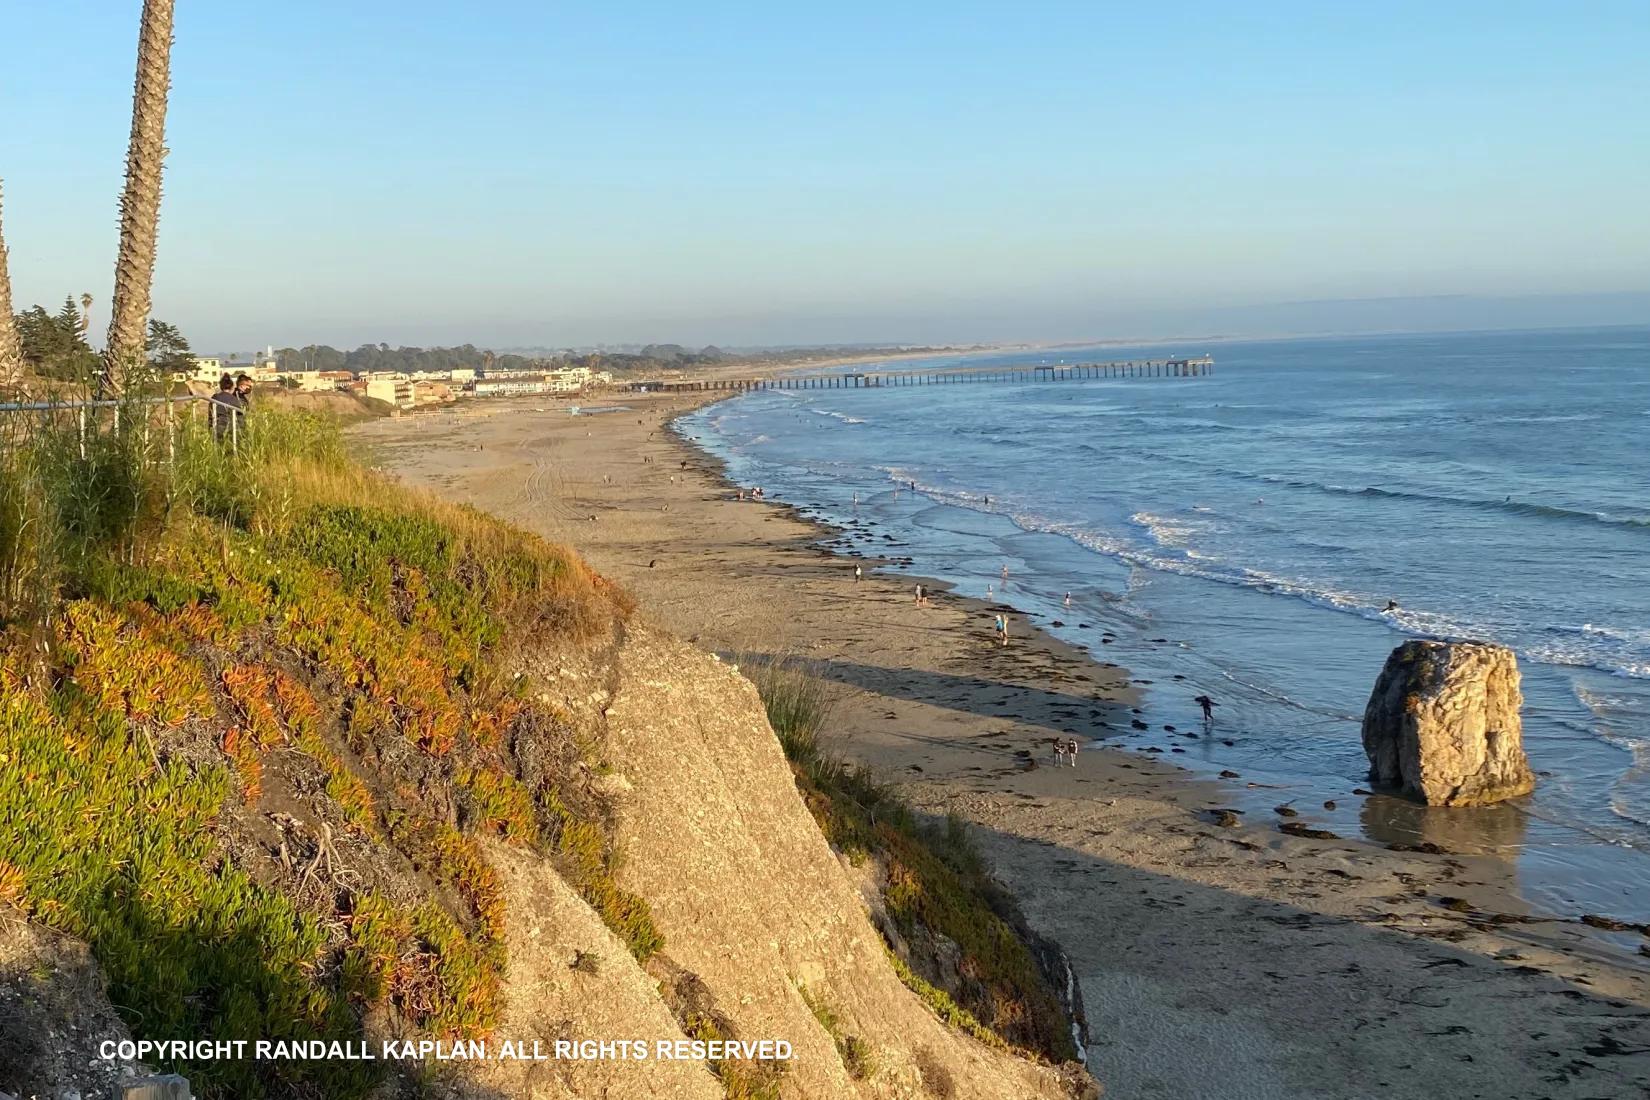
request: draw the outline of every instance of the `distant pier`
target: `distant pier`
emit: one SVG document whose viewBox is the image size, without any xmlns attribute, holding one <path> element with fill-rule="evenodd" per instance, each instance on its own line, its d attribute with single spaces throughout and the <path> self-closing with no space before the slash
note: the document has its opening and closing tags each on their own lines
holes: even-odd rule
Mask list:
<svg viewBox="0 0 1650 1100">
<path fill-rule="evenodd" d="M 907 386 L 982 383 L 1010 384 L 1120 378 L 1185 378 L 1211 374 L 1215 365 L 1212 356 L 1192 358 L 1163 359 L 1013 367 L 995 366 L 852 371 L 833 373 L 783 375 L 769 378 L 637 381 L 620 387 L 628 392 L 673 392 L 795 390 L 903 387 Z"/>
</svg>

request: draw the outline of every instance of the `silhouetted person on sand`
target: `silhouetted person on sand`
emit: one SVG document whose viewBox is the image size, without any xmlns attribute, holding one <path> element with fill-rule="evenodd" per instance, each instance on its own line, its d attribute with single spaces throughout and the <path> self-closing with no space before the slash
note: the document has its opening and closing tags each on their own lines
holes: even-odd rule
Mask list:
<svg viewBox="0 0 1650 1100">
<path fill-rule="evenodd" d="M 1194 699 L 1201 707 L 1205 723 L 1212 723 L 1212 713 L 1213 707 L 1217 705 L 1208 695 L 1200 695 Z"/>
</svg>

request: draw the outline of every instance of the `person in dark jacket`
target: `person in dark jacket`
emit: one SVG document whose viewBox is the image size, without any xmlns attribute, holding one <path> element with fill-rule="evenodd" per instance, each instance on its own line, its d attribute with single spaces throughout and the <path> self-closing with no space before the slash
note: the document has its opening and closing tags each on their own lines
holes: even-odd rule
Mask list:
<svg viewBox="0 0 1650 1100">
<path fill-rule="evenodd" d="M 244 423 L 236 424 L 237 419 L 245 416 L 246 402 L 237 391 L 235 379 L 227 372 L 220 377 L 218 392 L 209 398 L 207 410 L 209 424 L 215 438 L 220 441 L 236 438 Z"/>
</svg>

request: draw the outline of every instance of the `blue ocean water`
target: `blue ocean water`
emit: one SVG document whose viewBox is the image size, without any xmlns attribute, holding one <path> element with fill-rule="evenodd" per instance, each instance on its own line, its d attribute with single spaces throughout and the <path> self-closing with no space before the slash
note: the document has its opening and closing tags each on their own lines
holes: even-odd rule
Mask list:
<svg viewBox="0 0 1650 1100">
<path fill-rule="evenodd" d="M 965 365 L 1091 362 L 1149 356 L 1214 354 L 1218 366 L 1210 377 L 756 393 L 699 410 L 678 428 L 727 462 L 731 476 L 844 527 L 864 553 L 910 556 L 909 572 L 944 579 L 969 595 L 991 595 L 1143 679 L 1152 731 L 1113 737 L 1125 745 L 1181 748 L 1174 761 L 1209 772 L 1230 768 L 1288 789 L 1326 825 L 1383 841 L 1425 839 L 1506 856 L 1527 895 L 1545 906 L 1650 919 L 1650 328 L 1622 328 L 1046 350 L 969 357 Z M 1413 811 L 1391 800 L 1350 797 L 1366 775 L 1357 722 L 1386 653 L 1409 635 L 1496 640 L 1518 651 L 1524 675 L 1526 747 L 1541 778 L 1537 794 L 1499 811 Z M 1193 697 L 1206 691 L 1219 702 L 1216 738 L 1178 739 L 1159 728 L 1198 729 Z"/>
</svg>

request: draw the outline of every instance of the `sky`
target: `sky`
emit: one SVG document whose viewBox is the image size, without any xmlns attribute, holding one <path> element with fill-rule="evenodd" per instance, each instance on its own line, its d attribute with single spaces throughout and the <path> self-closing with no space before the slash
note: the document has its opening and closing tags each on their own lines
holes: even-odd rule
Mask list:
<svg viewBox="0 0 1650 1100">
<path fill-rule="evenodd" d="M 154 310 L 207 351 L 313 342 L 546 346 L 662 341 L 717 345 L 1054 341 L 1176 335 L 1650 323 L 1650 17 L 1644 2 L 1340 4 L 1270 0 L 1265 3 L 609 3 L 283 0 L 279 5 L 179 0 Z M 57 0 L 14 6 L 0 50 L 0 171 L 17 306 L 92 292 L 100 332 L 112 279 L 140 0 Z"/>
</svg>

